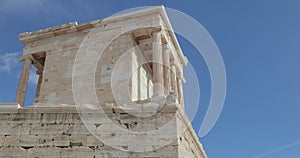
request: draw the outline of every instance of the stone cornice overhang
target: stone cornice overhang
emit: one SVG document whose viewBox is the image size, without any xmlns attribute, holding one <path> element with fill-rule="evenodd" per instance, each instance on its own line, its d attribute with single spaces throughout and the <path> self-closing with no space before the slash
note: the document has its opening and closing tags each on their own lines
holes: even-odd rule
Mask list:
<svg viewBox="0 0 300 158">
<path fill-rule="evenodd" d="M 183 54 L 180 46 L 178 42 L 173 29 L 170 22 L 166 12 L 164 6 L 153 6 L 155 7 L 150 7 L 148 8 L 135 11 L 116 15 L 111 16 L 107 18 L 100 20 L 95 20 L 87 23 L 79 24 L 77 22 L 73 22 L 50 28 L 48 28 L 33 32 L 26 32 L 19 35 L 19 40 L 25 45 L 31 42 L 32 42 L 43 39 L 53 37 L 59 35 L 66 34 L 74 32 L 92 28 L 96 27 L 100 25 L 110 23 L 108 22 L 113 22 L 126 18 L 132 18 L 139 17 L 156 13 L 159 14 L 166 25 L 166 28 L 168 31 L 172 40 L 177 51 L 182 65 L 185 66 L 187 65 L 187 59 Z"/>
</svg>

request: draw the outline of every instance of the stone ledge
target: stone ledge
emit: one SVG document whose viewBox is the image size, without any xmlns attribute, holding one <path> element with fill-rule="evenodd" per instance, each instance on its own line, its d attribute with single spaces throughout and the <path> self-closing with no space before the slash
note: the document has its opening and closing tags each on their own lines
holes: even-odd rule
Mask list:
<svg viewBox="0 0 300 158">
<path fill-rule="evenodd" d="M 148 14 L 157 13 L 161 15 L 166 16 L 166 12 L 165 14 L 164 9 L 162 6 L 153 6 L 155 7 L 151 7 L 127 13 L 126 13 L 115 15 L 110 16 L 101 20 L 96 20 L 89 22 L 81 24 L 78 24 L 76 21 L 58 26 L 57 26 L 50 28 L 42 29 L 38 31 L 21 33 L 19 36 L 20 41 L 24 44 L 26 43 L 45 38 L 53 37 L 54 36 L 68 33 L 82 30 L 92 28 L 103 22 L 107 23 L 110 22 L 121 20 L 121 19 L 131 17 L 131 18 L 143 16 Z"/>
<path fill-rule="evenodd" d="M 50 28 L 42 29 L 38 31 L 34 32 L 28 32 L 22 33 L 19 35 L 19 39 L 22 43 L 26 45 L 26 43 L 31 42 L 42 39 L 47 38 L 53 37 L 57 35 L 65 34 L 91 28 L 96 27 L 101 23 L 105 24 L 111 22 L 121 20 L 122 18 L 135 17 L 140 17 L 149 14 L 157 13 L 161 16 L 164 21 L 166 25 L 166 29 L 169 30 L 170 35 L 172 40 L 174 43 L 180 57 L 181 61 L 183 65 L 187 65 L 187 59 L 183 54 L 180 46 L 176 38 L 175 34 L 168 17 L 166 12 L 164 6 L 154 6 L 148 8 L 135 11 L 131 12 L 114 15 L 108 17 L 101 20 L 95 20 L 87 23 L 79 24 L 76 21 L 58 26 Z"/>
<path fill-rule="evenodd" d="M 196 144 L 196 145 L 198 149 L 201 153 L 204 158 L 208 158 L 207 157 L 206 153 L 201 143 L 200 142 L 198 137 L 194 130 L 190 120 L 189 119 L 187 115 L 184 111 L 179 110 L 179 113 L 181 116 L 184 124 L 187 128 L 187 132 L 189 132 L 190 133 L 192 138 Z"/>
<path fill-rule="evenodd" d="M 27 107 L 21 107 L 17 108 L 17 105 L 14 110 L 10 110 L 14 113 L 154 113 L 158 112 L 161 113 L 174 113 L 178 110 L 180 106 L 177 102 L 172 102 L 174 103 L 168 103 L 154 104 L 152 103 L 140 104 L 137 106 L 118 106 L 117 104 L 113 103 L 107 103 L 100 105 L 83 105 L 77 106 L 73 105 L 55 104 L 39 104 Z M 6 110 L 6 113 L 11 113 L 10 111 Z"/>
<path fill-rule="evenodd" d="M 17 103 L 1 103 L 0 106 L 0 113 L 18 113 L 18 108 L 20 108 L 20 105 Z"/>
</svg>

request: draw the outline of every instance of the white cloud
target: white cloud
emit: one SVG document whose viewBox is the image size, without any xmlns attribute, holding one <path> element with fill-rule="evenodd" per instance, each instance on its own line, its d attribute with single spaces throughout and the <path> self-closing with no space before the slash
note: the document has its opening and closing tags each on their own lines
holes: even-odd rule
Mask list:
<svg viewBox="0 0 300 158">
<path fill-rule="evenodd" d="M 36 69 L 32 66 L 30 70 L 30 72 L 28 82 L 30 84 L 37 85 L 39 77 L 40 76 L 36 74 Z M 21 72 L 20 70 L 16 76 L 17 79 L 19 79 L 21 74 Z"/>
<path fill-rule="evenodd" d="M 39 77 L 36 73 L 34 69 L 31 69 L 30 72 L 29 79 L 29 83 L 34 84 L 36 85 L 38 82 Z"/>
<path fill-rule="evenodd" d="M 18 60 L 19 52 L 16 52 L 12 53 L 7 53 L 3 55 L 0 55 L 0 72 L 5 72 L 10 73 L 12 68 L 17 65 L 19 61 Z"/>
</svg>

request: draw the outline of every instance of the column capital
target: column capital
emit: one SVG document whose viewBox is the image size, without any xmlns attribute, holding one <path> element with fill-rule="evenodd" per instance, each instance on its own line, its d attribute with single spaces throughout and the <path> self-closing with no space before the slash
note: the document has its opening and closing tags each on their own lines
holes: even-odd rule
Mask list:
<svg viewBox="0 0 300 158">
<path fill-rule="evenodd" d="M 19 57 L 19 61 L 24 61 L 26 59 L 31 59 L 32 62 L 34 59 L 32 55 L 30 54 L 26 55 L 23 55 Z"/>
<path fill-rule="evenodd" d="M 154 27 L 156 28 L 151 28 L 151 32 L 153 33 L 160 32 L 162 31 L 162 27 Z"/>
</svg>

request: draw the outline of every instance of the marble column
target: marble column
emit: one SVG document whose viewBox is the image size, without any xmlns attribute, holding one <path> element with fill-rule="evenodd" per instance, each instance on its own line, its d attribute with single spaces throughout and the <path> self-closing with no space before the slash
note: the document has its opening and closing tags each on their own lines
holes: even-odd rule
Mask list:
<svg viewBox="0 0 300 158">
<path fill-rule="evenodd" d="M 178 94 L 179 102 L 182 107 L 184 106 L 184 97 L 183 92 L 182 81 L 179 77 L 177 80 L 178 86 Z"/>
<path fill-rule="evenodd" d="M 164 83 L 165 95 L 168 96 L 170 91 L 171 85 L 171 79 L 170 74 L 171 76 L 170 72 L 171 74 L 170 68 L 171 70 L 170 63 L 170 51 L 166 45 L 165 46 L 163 49 L 163 64 L 164 64 L 163 68 L 165 69 L 163 69 L 164 77 L 163 75 L 164 79 Z"/>
<path fill-rule="evenodd" d="M 19 83 L 17 91 L 16 98 L 15 102 L 20 104 L 23 108 L 24 104 L 28 85 L 29 76 L 30 74 L 30 70 L 32 63 L 32 57 L 30 56 L 26 57 L 25 56 L 22 70 L 20 77 Z"/>
<path fill-rule="evenodd" d="M 154 32 L 153 37 L 152 49 L 153 53 L 153 91 L 153 95 L 154 97 L 159 96 L 163 96 L 164 94 L 163 76 L 163 67 L 162 62 L 163 64 L 162 53 L 162 48 L 161 37 L 161 33 L 159 32 Z"/>
<path fill-rule="evenodd" d="M 176 67 L 175 65 L 171 65 L 171 84 L 172 90 L 174 94 L 175 98 L 179 97 L 178 96 L 177 82 Z"/>
</svg>

